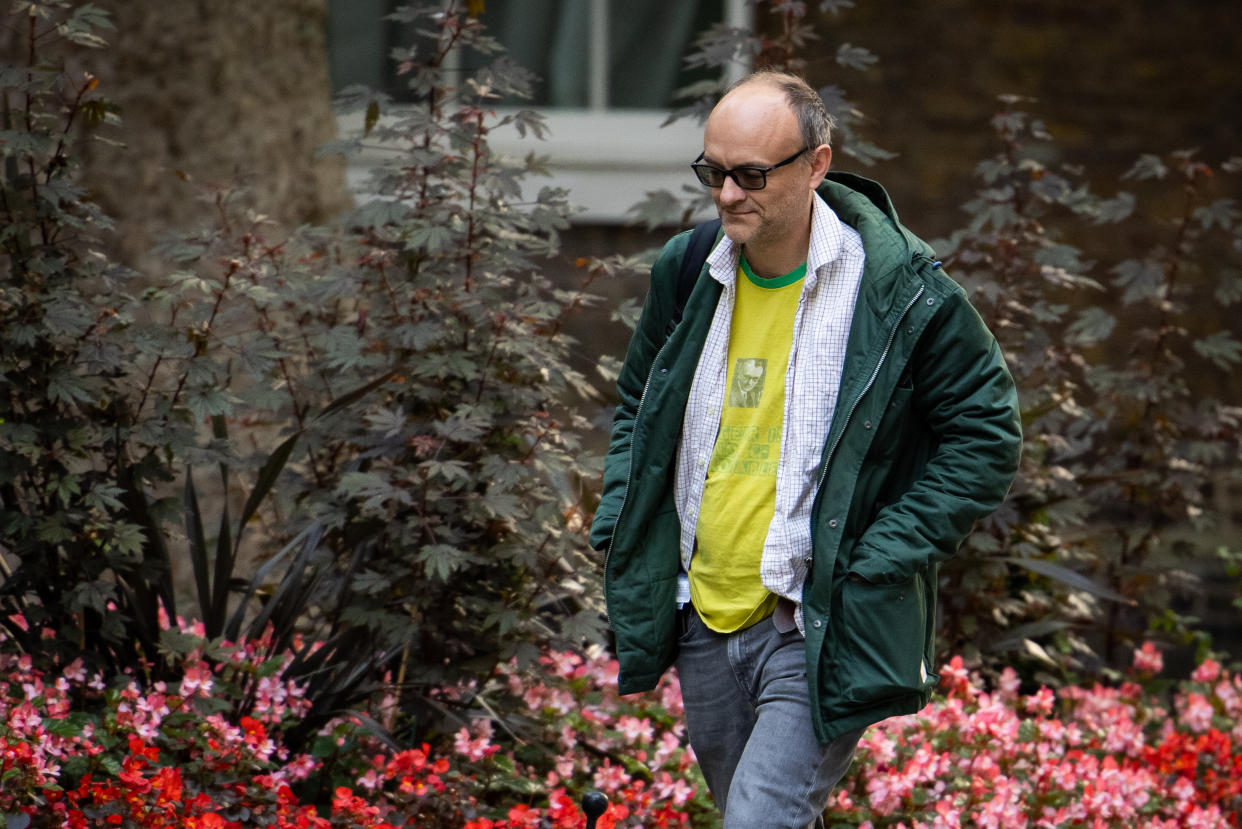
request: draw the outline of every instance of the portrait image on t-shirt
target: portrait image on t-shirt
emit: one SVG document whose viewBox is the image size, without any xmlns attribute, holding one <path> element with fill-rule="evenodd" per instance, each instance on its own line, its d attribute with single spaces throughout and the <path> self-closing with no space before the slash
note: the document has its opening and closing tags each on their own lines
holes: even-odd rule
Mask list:
<svg viewBox="0 0 1242 829">
<path fill-rule="evenodd" d="M 754 408 L 758 406 L 762 395 L 766 373 L 766 358 L 737 358 L 727 403 L 729 407 Z"/>
</svg>

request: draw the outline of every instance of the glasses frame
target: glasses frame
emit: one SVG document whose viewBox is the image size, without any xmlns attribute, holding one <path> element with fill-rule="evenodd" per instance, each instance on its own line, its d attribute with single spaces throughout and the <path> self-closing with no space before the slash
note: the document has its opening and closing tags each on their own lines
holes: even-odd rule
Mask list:
<svg viewBox="0 0 1242 829">
<path fill-rule="evenodd" d="M 731 178 L 740 189 L 752 191 L 763 190 L 766 186 L 767 174 L 779 168 L 792 163 L 812 148 L 805 146 L 791 156 L 770 166 L 764 167 L 745 165 L 730 169 L 723 169 L 707 163 L 700 163 L 705 153 L 701 153 L 690 166 L 701 184 L 711 189 L 717 189 L 724 186 L 725 178 Z M 745 175 L 757 175 L 761 177 L 760 185 L 756 187 L 748 186 L 741 181 L 738 176 L 739 171 Z M 712 176 L 716 173 L 721 174 L 720 183 L 715 185 L 709 183 L 705 177 Z"/>
</svg>

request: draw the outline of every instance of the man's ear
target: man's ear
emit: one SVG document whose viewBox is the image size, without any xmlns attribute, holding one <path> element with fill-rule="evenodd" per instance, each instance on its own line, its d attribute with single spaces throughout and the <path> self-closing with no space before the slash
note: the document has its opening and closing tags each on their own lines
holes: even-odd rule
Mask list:
<svg viewBox="0 0 1242 829">
<path fill-rule="evenodd" d="M 817 147 L 812 151 L 811 158 L 812 166 L 811 189 L 815 189 L 822 181 L 831 166 L 832 152 L 831 147 L 825 143 Z"/>
</svg>

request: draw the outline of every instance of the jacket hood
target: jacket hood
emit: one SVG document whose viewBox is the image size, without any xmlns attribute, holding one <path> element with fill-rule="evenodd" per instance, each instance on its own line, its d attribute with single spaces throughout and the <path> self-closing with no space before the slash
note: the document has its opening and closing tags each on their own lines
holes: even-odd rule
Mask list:
<svg viewBox="0 0 1242 829">
<path fill-rule="evenodd" d="M 816 191 L 846 224 L 852 227 L 867 240 L 868 255 L 886 254 L 908 261 L 920 256 L 934 259 L 934 252 L 928 244 L 905 228 L 900 222 L 890 197 L 879 183 L 856 174 L 830 171 Z"/>
</svg>

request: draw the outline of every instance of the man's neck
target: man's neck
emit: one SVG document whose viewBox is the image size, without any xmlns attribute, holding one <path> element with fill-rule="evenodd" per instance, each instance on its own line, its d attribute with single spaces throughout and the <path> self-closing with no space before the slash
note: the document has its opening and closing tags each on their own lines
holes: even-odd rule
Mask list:
<svg viewBox="0 0 1242 829">
<path fill-rule="evenodd" d="M 810 227 L 809 222 L 804 232 L 794 239 L 787 239 L 773 245 L 759 246 L 749 244 L 743 245 L 743 252 L 753 274 L 762 279 L 772 279 L 784 276 L 797 268 L 806 261 L 809 247 Z"/>
<path fill-rule="evenodd" d="M 809 249 L 814 204 L 809 202 L 805 220 L 795 233 L 778 240 L 772 240 L 766 243 L 748 243 L 743 246 L 743 251 L 754 275 L 763 279 L 778 278 L 792 271 L 806 261 Z"/>
</svg>

